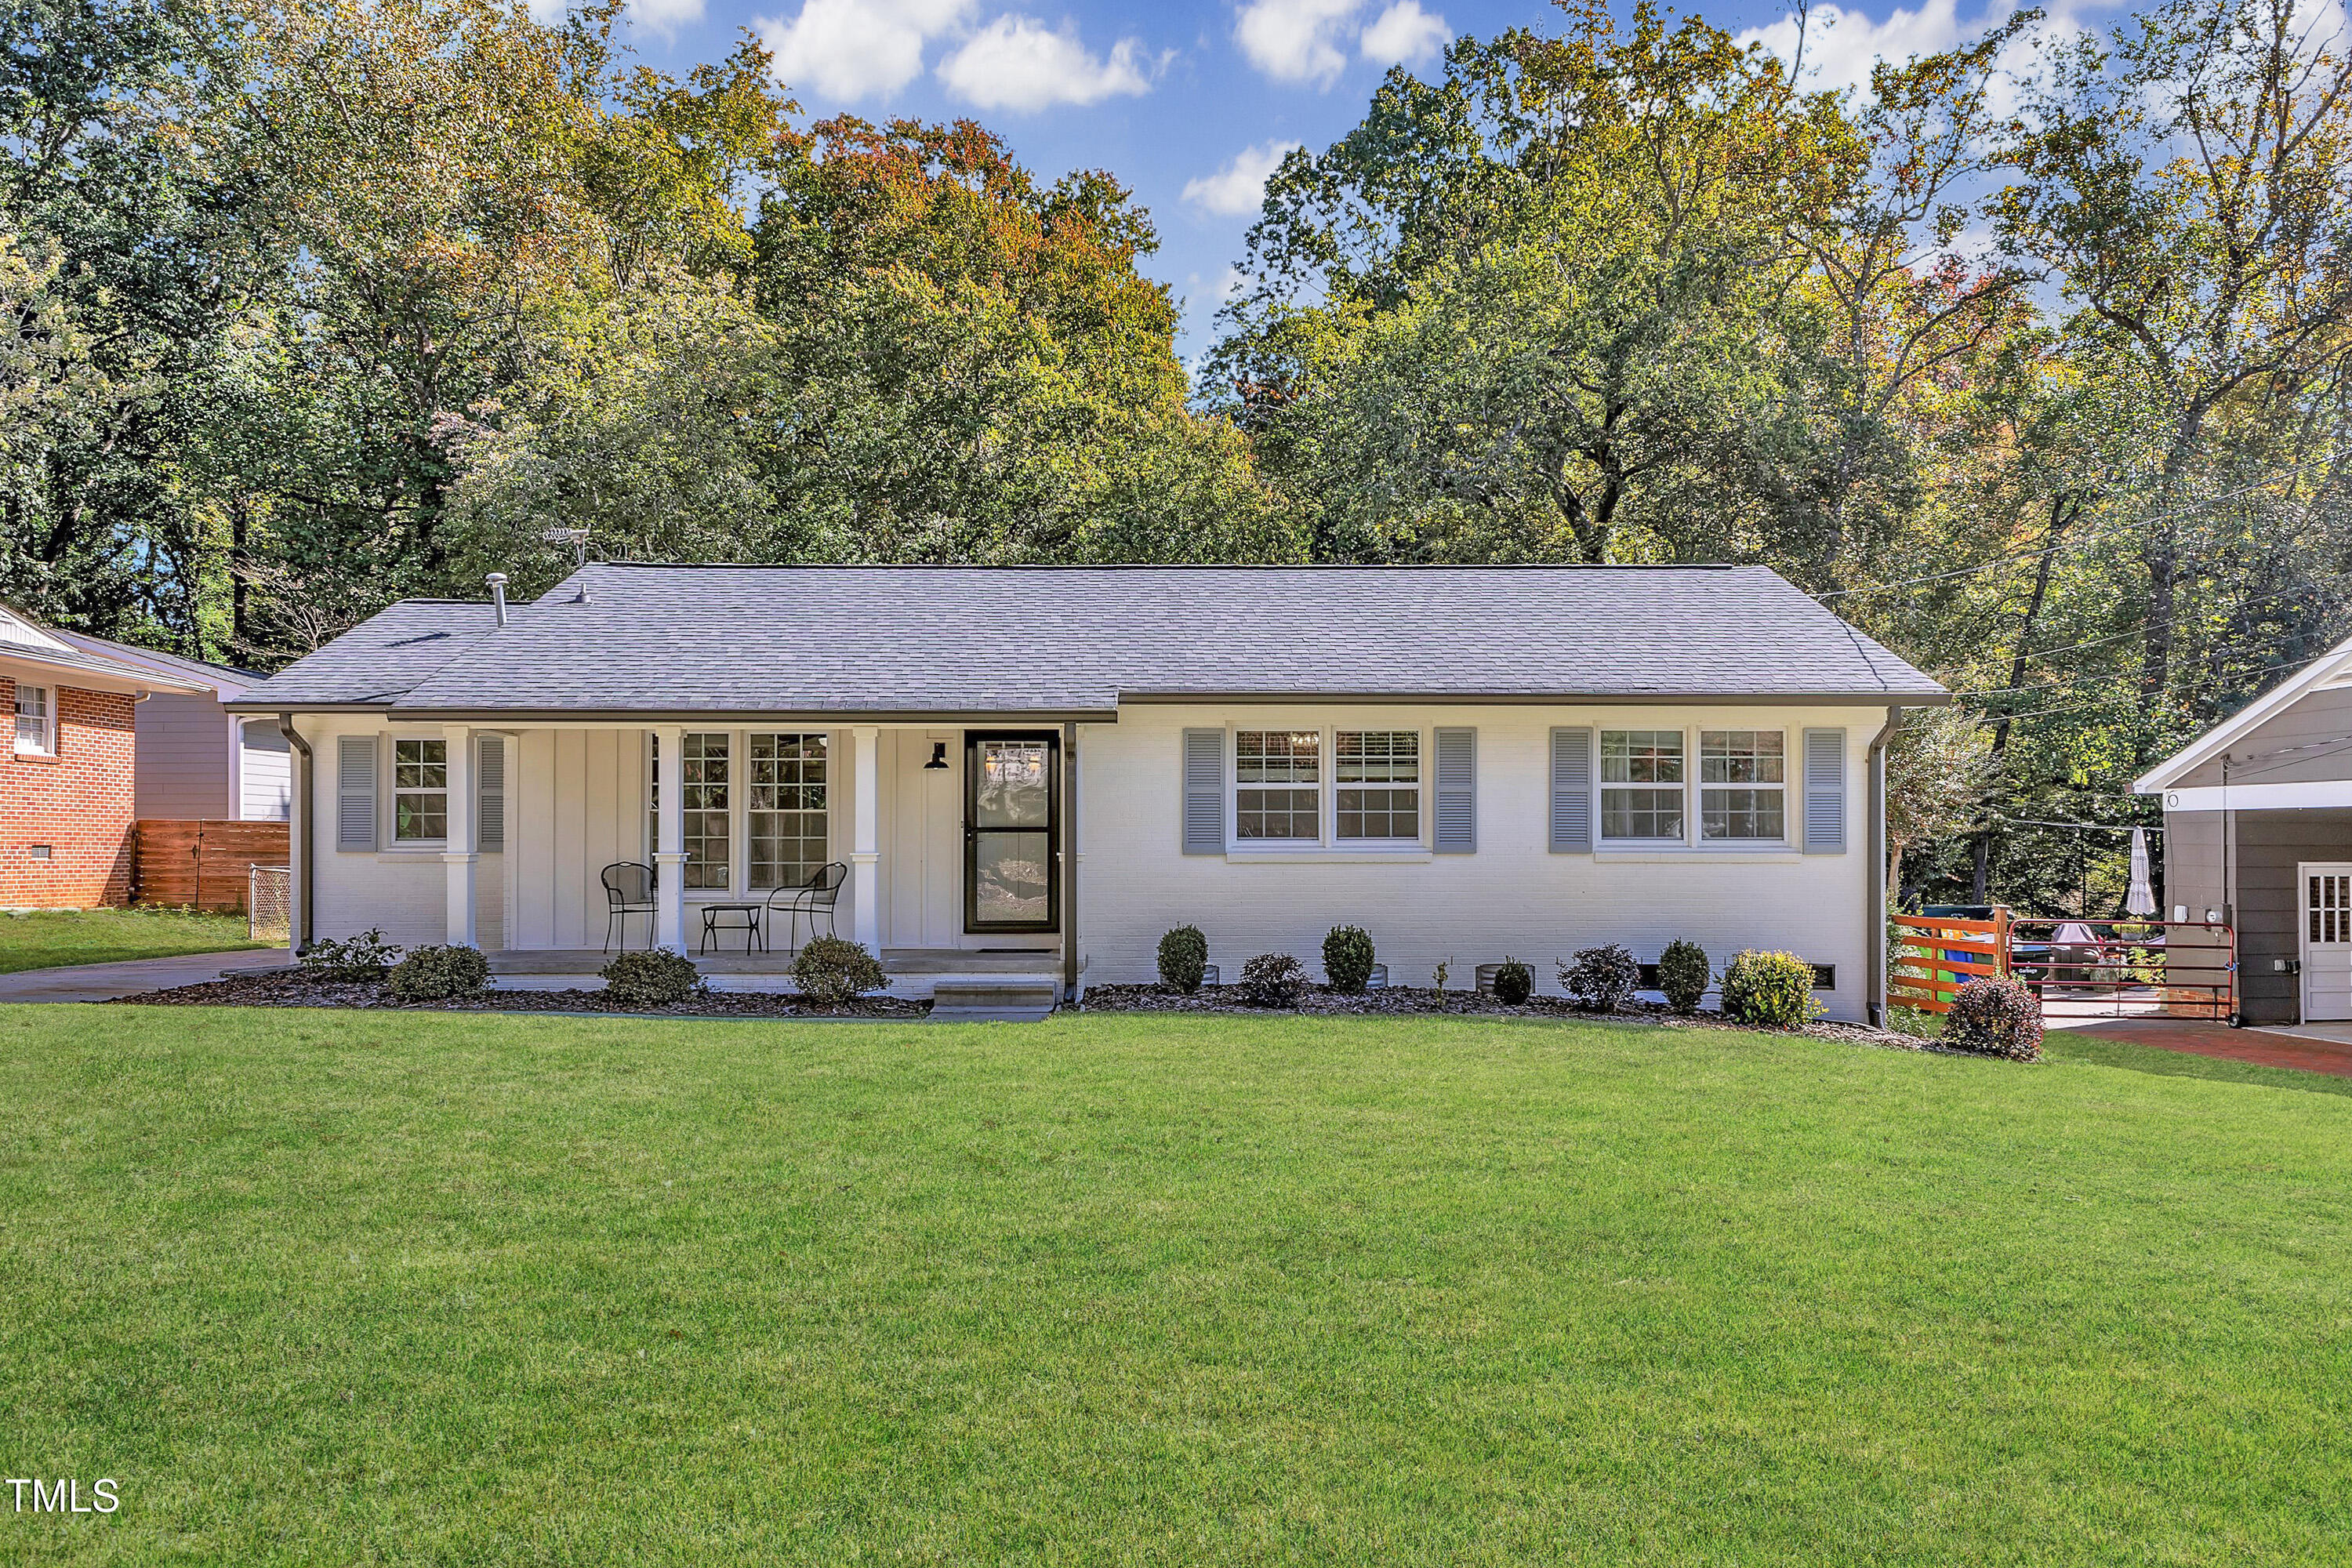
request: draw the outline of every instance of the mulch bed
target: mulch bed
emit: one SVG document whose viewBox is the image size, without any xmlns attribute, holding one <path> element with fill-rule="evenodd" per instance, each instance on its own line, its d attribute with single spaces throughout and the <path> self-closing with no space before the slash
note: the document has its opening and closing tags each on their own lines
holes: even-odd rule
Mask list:
<svg viewBox="0 0 2352 1568">
<path fill-rule="evenodd" d="M 1652 1024 L 1675 1028 L 1750 1028 L 1717 1013 L 1680 1016 L 1660 1004 L 1634 1001 L 1613 1014 L 1592 1013 L 1564 997 L 1538 995 L 1516 1006 L 1477 991 L 1397 986 L 1350 994 L 1311 984 L 1303 989 L 1295 1012 L 1317 1015 L 1426 1016 L 1436 1015 L 1477 1016 L 1508 1018 L 1575 1018 Z M 1235 986 L 1207 986 L 1188 994 L 1160 984 L 1092 985 L 1085 993 L 1084 1008 L 1088 1011 L 1262 1016 L 1271 1011 L 1239 1001 Z M 1914 1050 L 1937 1050 L 1932 1043 L 1909 1035 L 1848 1023 L 1817 1020 L 1801 1032 L 1811 1038 Z"/>
<path fill-rule="evenodd" d="M 395 1001 L 382 983 L 328 981 L 297 972 L 276 972 L 228 978 L 121 997 L 120 1004 L 149 1005 L 223 1005 L 348 1008 L 482 1013 L 607 1013 L 643 1016 L 922 1018 L 931 1010 L 929 1002 L 873 995 L 847 1003 L 817 1004 L 793 994 L 757 992 L 707 992 L 684 1002 L 664 1006 L 614 1002 L 601 990 L 530 990 L 493 987 L 475 995 L 423 1003 Z"/>
</svg>

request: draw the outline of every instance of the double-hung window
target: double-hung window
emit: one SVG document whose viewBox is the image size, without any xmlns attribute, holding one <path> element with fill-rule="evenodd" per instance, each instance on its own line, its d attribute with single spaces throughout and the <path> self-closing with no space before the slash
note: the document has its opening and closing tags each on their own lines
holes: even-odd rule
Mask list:
<svg viewBox="0 0 2352 1568">
<path fill-rule="evenodd" d="M 54 753 L 56 747 L 50 689 L 42 686 L 17 684 L 15 692 L 15 750 L 17 753 L 47 756 Z"/>
<path fill-rule="evenodd" d="M 684 848 L 689 855 L 684 868 L 684 889 L 726 890 L 730 885 L 731 858 L 730 733 L 722 732 L 688 732 L 683 735 L 680 778 Z"/>
<path fill-rule="evenodd" d="M 1255 847 L 1403 848 L 1419 847 L 1423 837 L 1423 735 L 1419 730 L 1237 729 L 1233 737 L 1232 834 L 1235 843 Z"/>
<path fill-rule="evenodd" d="M 1238 839 L 1320 842 L 1321 758 L 1322 733 L 1318 730 L 1242 730 L 1235 734 L 1236 779 L 1235 831 Z"/>
<path fill-rule="evenodd" d="M 446 841 L 448 803 L 446 740 L 396 737 L 393 743 L 393 824 L 394 843 L 422 844 Z"/>
<path fill-rule="evenodd" d="M 1416 731 L 1339 731 L 1336 735 L 1337 784 L 1335 815 L 1338 838 L 1344 840 L 1417 840 L 1420 835 L 1421 734 Z"/>
<path fill-rule="evenodd" d="M 1685 837 L 1685 734 L 1679 730 L 1623 730 L 1601 732 L 1601 837 L 1608 841 L 1682 841 Z"/>
<path fill-rule="evenodd" d="M 1702 837 L 1706 840 L 1780 840 L 1785 837 L 1785 746 L 1783 731 L 1701 731 L 1700 742 L 1700 818 Z"/>
<path fill-rule="evenodd" d="M 827 743 L 824 733 L 754 733 L 746 736 L 748 802 L 749 888 L 760 891 L 804 884 L 827 859 Z"/>
</svg>

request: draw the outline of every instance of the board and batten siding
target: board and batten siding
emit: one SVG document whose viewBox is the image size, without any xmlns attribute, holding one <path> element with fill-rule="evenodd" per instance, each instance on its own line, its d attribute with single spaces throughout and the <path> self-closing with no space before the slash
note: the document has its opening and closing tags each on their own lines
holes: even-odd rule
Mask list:
<svg viewBox="0 0 2352 1568">
<path fill-rule="evenodd" d="M 1860 1018 L 1865 996 L 1867 742 L 1885 721 L 1885 708 L 1628 707 L 1274 705 L 1256 706 L 1129 704 L 1116 724 L 1081 730 L 1080 933 L 1088 984 L 1153 981 L 1159 937 L 1174 926 L 1197 923 L 1209 937 L 1212 959 L 1229 980 L 1253 953 L 1287 951 L 1319 976 L 1321 938 L 1335 924 L 1365 926 L 1395 984 L 1427 986 L 1436 963 L 1450 960 L 1451 985 L 1470 986 L 1477 964 L 1516 956 L 1531 963 L 1542 992 L 1558 994 L 1555 961 L 1584 947 L 1622 942 L 1646 963 L 1677 936 L 1701 942 L 1718 967 L 1741 947 L 1781 947 L 1837 968 L 1837 989 L 1819 994 L 1832 1017 Z M 1223 853 L 1186 852 L 1187 731 L 1202 731 L 1293 727 L 1475 729 L 1475 851 L 1352 859 L 1347 850 L 1267 855 L 1228 841 Z M 1553 852 L 1554 731 L 1654 728 L 1782 729 L 1787 734 L 1789 845 L 1760 852 L 1610 847 Z M 1844 851 L 1802 853 L 1805 731 L 1844 731 Z M 1436 775 L 1424 751 L 1424 813 L 1434 805 Z"/>
</svg>

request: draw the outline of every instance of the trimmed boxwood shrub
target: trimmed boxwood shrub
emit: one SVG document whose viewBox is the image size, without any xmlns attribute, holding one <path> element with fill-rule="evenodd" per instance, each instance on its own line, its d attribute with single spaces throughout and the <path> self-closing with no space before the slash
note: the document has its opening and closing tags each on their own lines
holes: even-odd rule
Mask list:
<svg viewBox="0 0 2352 1568">
<path fill-rule="evenodd" d="M 425 946 L 414 949 L 389 971 L 388 988 L 396 999 L 405 1002 L 435 1001 L 478 993 L 488 984 L 489 973 L 486 956 L 476 947 L 461 945 Z"/>
<path fill-rule="evenodd" d="M 1680 1015 L 1695 1014 L 1712 979 L 1709 959 L 1700 944 L 1678 938 L 1664 949 L 1658 964 L 1659 986 L 1672 1009 Z"/>
<path fill-rule="evenodd" d="M 1730 1017 L 1756 1027 L 1783 1030 L 1801 1029 L 1821 1011 L 1813 994 L 1815 973 L 1811 963 L 1787 952 L 1750 950 L 1737 954 L 1725 972 L 1722 985 L 1723 1011 Z"/>
<path fill-rule="evenodd" d="M 1374 943 L 1367 931 L 1359 927 L 1343 925 L 1332 928 L 1325 939 L 1322 952 L 1328 981 L 1333 990 L 1350 994 L 1365 993 L 1376 961 Z"/>
<path fill-rule="evenodd" d="M 350 939 L 318 942 L 299 960 L 303 968 L 326 980 L 343 982 L 383 981 L 404 953 L 401 945 L 388 942 L 380 929 L 373 928 Z"/>
<path fill-rule="evenodd" d="M 1492 984 L 1492 992 L 1497 1000 L 1508 1005 L 1522 1005 L 1532 996 L 1534 983 L 1533 972 L 1528 964 L 1508 956 L 1496 972 Z"/>
<path fill-rule="evenodd" d="M 1958 989 L 1945 1017 L 1940 1043 L 1949 1048 L 2021 1061 L 2040 1060 L 2043 1032 L 2039 1001 L 2026 985 L 2011 978 L 1991 977 L 1969 981 Z"/>
<path fill-rule="evenodd" d="M 793 977 L 801 992 L 814 999 L 839 1003 L 885 987 L 888 982 L 880 962 L 858 942 L 830 936 L 814 939 L 802 949 L 795 961 Z"/>
<path fill-rule="evenodd" d="M 693 963 L 683 955 L 665 950 L 625 952 L 612 959 L 602 971 L 607 998 L 614 1002 L 635 1006 L 662 1006 L 685 1001 L 702 988 L 702 978 Z"/>
<path fill-rule="evenodd" d="M 1160 940 L 1158 950 L 1158 972 L 1162 984 L 1181 993 L 1188 994 L 1197 991 L 1202 984 L 1209 951 L 1207 939 L 1197 926 L 1186 925 L 1170 931 Z"/>
<path fill-rule="evenodd" d="M 1297 958 L 1287 953 L 1263 953 L 1253 957 L 1244 963 L 1239 978 L 1239 989 L 1244 1001 L 1261 1007 L 1291 1007 L 1297 1005 L 1306 981 L 1305 969 Z"/>
<path fill-rule="evenodd" d="M 1558 968 L 1561 984 L 1580 1006 L 1603 1012 L 1613 1012 L 1633 996 L 1640 984 L 1640 966 L 1631 951 L 1620 944 L 1610 944 L 1577 951 L 1571 962 Z"/>
</svg>

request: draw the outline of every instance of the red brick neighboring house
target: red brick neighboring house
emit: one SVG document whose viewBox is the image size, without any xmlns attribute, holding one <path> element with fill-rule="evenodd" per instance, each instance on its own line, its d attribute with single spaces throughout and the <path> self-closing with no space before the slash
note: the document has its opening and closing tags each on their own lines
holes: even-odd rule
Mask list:
<svg viewBox="0 0 2352 1568">
<path fill-rule="evenodd" d="M 197 691 L 195 685 L 75 647 L 20 614 L 0 606 L 0 700 L 15 716 L 13 743 L 0 752 L 0 908 L 84 908 L 126 903 L 130 890 L 134 814 L 136 704 L 152 692 Z"/>
</svg>

